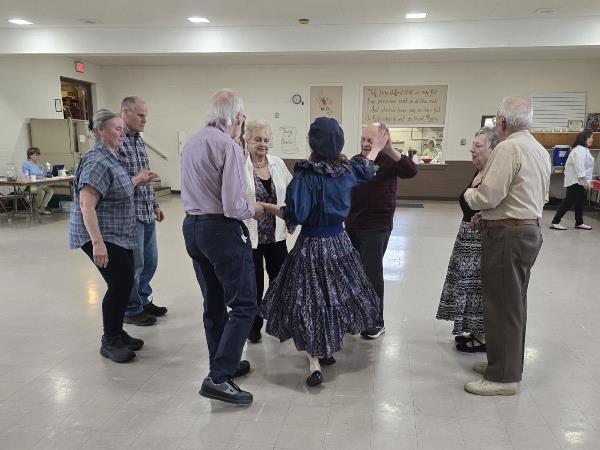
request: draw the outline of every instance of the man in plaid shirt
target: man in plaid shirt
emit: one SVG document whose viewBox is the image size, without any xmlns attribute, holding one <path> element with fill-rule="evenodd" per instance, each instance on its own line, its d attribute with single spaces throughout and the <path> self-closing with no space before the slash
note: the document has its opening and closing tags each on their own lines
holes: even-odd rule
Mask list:
<svg viewBox="0 0 600 450">
<path fill-rule="evenodd" d="M 155 219 L 160 222 L 164 219 L 164 215 L 159 206 L 152 186 L 136 186 L 134 198 L 136 216 L 137 236 L 137 246 L 134 250 L 134 266 L 135 274 L 134 283 L 124 320 L 127 323 L 142 326 L 154 325 L 157 321 L 156 317 L 166 315 L 167 307 L 156 306 L 152 301 L 152 290 L 150 283 L 157 267 L 158 259 Z M 126 138 L 119 152 L 122 161 L 129 174 L 133 176 L 143 169 L 149 169 L 149 162 L 143 139 L 140 134 L 144 130 L 148 113 L 148 109 L 146 103 L 138 97 L 125 97 L 121 105 L 121 115 L 124 121 Z"/>
</svg>

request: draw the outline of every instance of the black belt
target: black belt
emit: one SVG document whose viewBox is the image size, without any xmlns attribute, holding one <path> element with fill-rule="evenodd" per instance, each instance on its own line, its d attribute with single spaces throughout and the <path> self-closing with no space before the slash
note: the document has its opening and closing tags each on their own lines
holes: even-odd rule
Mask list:
<svg viewBox="0 0 600 450">
<path fill-rule="evenodd" d="M 187 217 L 196 221 L 212 220 L 219 219 L 224 219 L 224 220 L 240 222 L 239 220 L 230 218 L 227 217 L 222 214 L 208 214 L 196 215 L 186 214 Z"/>
</svg>

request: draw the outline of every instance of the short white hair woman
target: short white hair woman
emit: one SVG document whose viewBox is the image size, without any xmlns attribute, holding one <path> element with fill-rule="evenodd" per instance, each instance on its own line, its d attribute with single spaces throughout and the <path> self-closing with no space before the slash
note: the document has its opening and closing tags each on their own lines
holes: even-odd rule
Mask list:
<svg viewBox="0 0 600 450">
<path fill-rule="evenodd" d="M 281 158 L 269 154 L 269 149 L 272 145 L 272 129 L 266 121 L 253 120 L 245 122 L 245 132 L 243 136 L 248 154 L 246 164 L 247 189 L 246 198 L 249 203 L 261 202 L 280 206 L 284 205 L 287 186 L 291 180 L 292 176 Z M 271 214 L 265 214 L 261 219 L 257 220 L 250 219 L 245 221 L 249 231 L 253 252 L 257 289 L 257 305 L 261 305 L 264 289 L 264 267 L 266 267 L 270 283 L 275 279 L 288 253 L 286 242 L 287 232 L 284 220 Z M 263 318 L 257 313 L 247 341 L 251 343 L 259 343 L 262 339 L 261 331 L 263 324 Z"/>
<path fill-rule="evenodd" d="M 454 321 L 452 334 L 455 335 L 456 347 L 458 351 L 471 353 L 478 352 L 486 352 L 482 297 L 481 278 L 480 272 L 481 264 L 481 231 L 472 227 L 471 222 L 477 211 L 471 210 L 465 200 L 463 191 L 459 199 L 459 203 L 462 210 L 463 216 L 451 255 L 436 317 L 436 319 Z M 477 172 L 468 187 L 477 187 L 481 182 L 483 173 L 489 158 L 498 141 L 495 129 L 484 127 L 476 132 L 471 149 L 472 162 Z"/>
</svg>

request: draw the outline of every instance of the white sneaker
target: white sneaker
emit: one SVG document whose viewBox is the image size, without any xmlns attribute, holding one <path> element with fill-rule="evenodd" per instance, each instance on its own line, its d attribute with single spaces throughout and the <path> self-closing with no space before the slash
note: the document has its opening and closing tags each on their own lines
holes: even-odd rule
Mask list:
<svg viewBox="0 0 600 450">
<path fill-rule="evenodd" d="M 467 382 L 464 387 L 464 390 L 472 394 L 486 396 L 494 396 L 501 395 L 505 396 L 516 395 L 518 388 L 518 383 L 515 382 L 511 383 L 506 383 L 494 382 L 483 379 Z"/>
<path fill-rule="evenodd" d="M 575 228 L 580 229 L 587 230 L 591 230 L 592 228 L 591 226 L 584 224 L 579 224 L 581 225 L 576 225 Z"/>
<path fill-rule="evenodd" d="M 549 228 L 551 229 L 560 230 L 567 230 L 567 227 L 566 227 L 560 223 L 556 224 L 551 224 Z"/>
<path fill-rule="evenodd" d="M 487 369 L 488 363 L 486 362 L 477 362 L 473 364 L 472 369 L 474 371 L 478 373 L 483 375 Z"/>
</svg>

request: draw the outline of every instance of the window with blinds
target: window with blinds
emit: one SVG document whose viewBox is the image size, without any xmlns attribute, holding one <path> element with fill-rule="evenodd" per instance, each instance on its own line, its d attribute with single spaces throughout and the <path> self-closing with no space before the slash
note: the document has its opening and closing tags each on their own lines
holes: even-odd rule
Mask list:
<svg viewBox="0 0 600 450">
<path fill-rule="evenodd" d="M 533 128 L 540 131 L 553 131 L 557 128 L 567 128 L 569 120 L 580 120 L 585 122 L 586 100 L 586 93 L 576 93 L 559 93 L 532 95 L 533 115 Z"/>
</svg>

